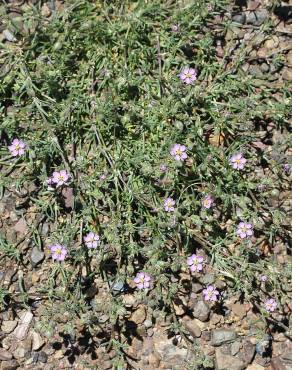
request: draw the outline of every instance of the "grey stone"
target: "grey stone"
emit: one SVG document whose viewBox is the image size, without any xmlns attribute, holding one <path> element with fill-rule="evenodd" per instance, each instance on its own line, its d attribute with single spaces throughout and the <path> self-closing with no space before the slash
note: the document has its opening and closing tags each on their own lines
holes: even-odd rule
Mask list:
<svg viewBox="0 0 292 370">
<path fill-rule="evenodd" d="M 239 13 L 241 14 L 237 14 L 232 17 L 232 20 L 237 23 L 242 24 L 244 24 L 246 20 L 246 17 L 244 13 Z"/>
<path fill-rule="evenodd" d="M 238 358 L 224 353 L 223 352 L 221 348 L 216 348 L 215 356 L 216 362 L 216 369 L 219 370 L 242 370 L 246 368 L 245 363 Z"/>
<path fill-rule="evenodd" d="M 231 355 L 234 356 L 239 352 L 241 345 L 241 343 L 236 341 L 237 342 L 233 342 L 231 345 Z"/>
<path fill-rule="evenodd" d="M 193 312 L 192 312 L 194 317 L 202 321 L 207 321 L 209 317 L 210 313 L 210 309 L 208 305 L 203 301 L 196 301 L 193 307 Z"/>
<path fill-rule="evenodd" d="M 7 41 L 12 42 L 14 42 L 18 40 L 16 39 L 11 31 L 7 29 L 6 29 L 3 31 L 3 35 Z"/>
<path fill-rule="evenodd" d="M 269 14 L 267 10 L 265 9 L 261 9 L 254 12 L 253 11 L 249 12 L 246 13 L 246 23 L 249 24 L 253 25 L 258 26 L 262 25 L 269 16 Z"/>
<path fill-rule="evenodd" d="M 225 329 L 217 329 L 212 331 L 212 345 L 215 346 L 220 346 L 220 345 L 234 341 L 236 338 L 236 334 L 233 330 Z"/>
<path fill-rule="evenodd" d="M 124 283 L 120 281 L 116 281 L 118 282 L 112 283 L 110 284 L 112 292 L 113 292 L 113 295 L 116 295 L 124 291 Z"/>
<path fill-rule="evenodd" d="M 40 353 L 39 351 L 38 357 L 38 361 L 44 363 L 46 363 L 48 359 L 48 358 L 47 354 L 43 351 L 41 351 Z"/>
<path fill-rule="evenodd" d="M 203 284 L 207 285 L 212 284 L 215 282 L 215 278 L 214 274 L 206 273 L 208 274 L 203 275 L 200 280 Z"/>
<path fill-rule="evenodd" d="M 151 320 L 147 319 L 144 321 L 144 326 L 147 328 L 151 328 L 153 324 Z"/>
<path fill-rule="evenodd" d="M 265 73 L 269 72 L 269 65 L 266 63 L 262 63 L 260 67 L 261 71 Z"/>
<path fill-rule="evenodd" d="M 33 267 L 35 267 L 41 262 L 42 262 L 45 256 L 44 252 L 40 250 L 36 246 L 32 248 L 31 255 L 31 263 Z"/>
</svg>

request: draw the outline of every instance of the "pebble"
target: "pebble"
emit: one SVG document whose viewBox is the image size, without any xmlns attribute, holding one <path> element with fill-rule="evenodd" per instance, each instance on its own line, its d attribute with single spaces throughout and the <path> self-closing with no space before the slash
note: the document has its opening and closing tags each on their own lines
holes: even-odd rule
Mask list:
<svg viewBox="0 0 292 370">
<path fill-rule="evenodd" d="M 44 252 L 37 247 L 35 245 L 32 249 L 30 259 L 31 259 L 31 263 L 33 267 L 35 267 L 41 262 L 42 262 L 45 256 Z"/>
<path fill-rule="evenodd" d="M 0 360 L 3 361 L 7 361 L 12 359 L 12 354 L 8 351 L 3 348 L 0 348 Z"/>
<path fill-rule="evenodd" d="M 284 67 L 282 72 L 282 76 L 284 80 L 288 81 L 292 81 L 292 68 L 286 67 Z"/>
<path fill-rule="evenodd" d="M 32 350 L 35 351 L 39 350 L 45 343 L 40 334 L 34 331 L 32 334 Z"/>
<path fill-rule="evenodd" d="M 147 319 L 144 321 L 144 326 L 147 328 L 151 328 L 153 324 L 152 321 L 153 320 Z"/>
<path fill-rule="evenodd" d="M 14 360 L 6 361 L 1 363 L 1 370 L 16 370 L 20 366 L 18 362 L 19 361 L 17 361 L 13 359 Z"/>
<path fill-rule="evenodd" d="M 232 17 L 232 20 L 237 23 L 242 24 L 244 24 L 246 21 L 246 17 L 244 13 L 239 13 L 241 14 L 237 14 Z"/>
<path fill-rule="evenodd" d="M 41 351 L 40 353 L 39 351 L 38 357 L 38 361 L 42 363 L 46 363 L 48 359 L 48 358 L 47 354 L 43 351 Z"/>
<path fill-rule="evenodd" d="M 212 331 L 212 345 L 215 346 L 219 346 L 225 343 L 227 343 L 231 342 L 236 339 L 236 334 L 233 330 L 227 329 L 217 329 Z"/>
<path fill-rule="evenodd" d="M 33 314 L 29 311 L 24 311 L 20 317 L 20 320 L 18 325 L 14 331 L 13 330 L 13 334 L 17 339 L 22 340 L 26 337 L 30 324 L 33 318 Z"/>
<path fill-rule="evenodd" d="M 215 354 L 216 364 L 216 369 L 219 370 L 227 370 L 225 369 L 232 370 L 241 370 L 245 369 L 245 365 L 243 361 L 242 362 L 239 358 L 223 353 L 223 352 L 221 348 L 216 348 Z"/>
<path fill-rule="evenodd" d="M 192 336 L 197 338 L 201 336 L 202 333 L 200 328 L 196 323 L 194 320 L 189 320 L 191 321 L 186 321 L 184 324 L 186 328 L 190 333 Z"/>
<path fill-rule="evenodd" d="M 12 42 L 18 41 L 17 40 L 14 36 L 12 32 L 7 29 L 6 28 L 3 32 L 3 35 L 7 41 Z"/>
<path fill-rule="evenodd" d="M 6 320 L 8 321 L 3 321 L 1 328 L 1 329 L 5 334 L 9 334 L 15 329 L 17 325 L 17 321 L 16 320 L 12 321 L 14 320 Z"/>
<path fill-rule="evenodd" d="M 124 291 L 125 287 L 124 288 L 124 283 L 120 281 L 116 282 L 112 284 L 111 285 L 111 289 L 113 293 L 113 295 L 117 295 L 122 292 Z"/>
<path fill-rule="evenodd" d="M 266 73 L 269 72 L 269 65 L 266 63 L 262 63 L 260 67 L 262 72 Z"/>
<path fill-rule="evenodd" d="M 254 12 L 253 11 L 249 12 L 246 13 L 246 23 L 249 24 L 253 25 L 258 26 L 262 25 L 269 16 L 269 14 L 267 10 L 265 9 L 261 9 Z"/>
<path fill-rule="evenodd" d="M 203 322 L 208 320 L 210 313 L 210 309 L 208 305 L 203 301 L 200 300 L 200 301 L 195 302 L 195 303 L 192 308 L 193 308 L 193 313 L 192 311 L 193 316 Z"/>
<path fill-rule="evenodd" d="M 131 316 L 131 321 L 132 321 L 137 324 L 141 324 L 145 321 L 146 317 L 146 310 L 144 306 L 139 306 L 133 313 Z"/>
</svg>

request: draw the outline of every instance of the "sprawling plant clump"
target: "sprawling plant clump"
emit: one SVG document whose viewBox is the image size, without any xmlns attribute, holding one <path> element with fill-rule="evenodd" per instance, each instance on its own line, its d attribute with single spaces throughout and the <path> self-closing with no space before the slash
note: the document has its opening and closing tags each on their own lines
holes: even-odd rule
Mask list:
<svg viewBox="0 0 292 370">
<path fill-rule="evenodd" d="M 188 3 L 156 0 L 147 2 L 115 1 L 101 2 L 71 1 L 49 20 L 39 17 L 37 11 L 28 7 L 26 30 L 18 44 L 6 44 L 0 55 L 1 61 L 1 193 L 11 189 L 17 193 L 28 192 L 29 198 L 22 210 L 33 214 L 27 238 L 19 244 L 11 244 L 3 233 L 0 243 L 4 258 L 15 260 L 25 268 L 30 264 L 26 249 L 35 245 L 46 252 L 46 278 L 38 284 L 35 294 L 44 304 L 39 328 L 50 334 L 61 321 L 62 314 L 69 317 L 66 330 L 72 331 L 79 320 L 93 330 L 108 330 L 99 317 L 109 315 L 112 331 L 122 328 L 125 311 L 122 296 L 129 292 L 145 302 L 154 311 L 164 311 L 166 315 L 174 315 L 173 302 L 178 295 L 189 295 L 190 287 L 184 283 L 183 277 L 189 274 L 193 281 L 208 274 L 202 295 L 205 300 L 221 307 L 230 295 L 239 294 L 242 300 L 252 303 L 265 320 L 279 323 L 285 331 L 291 268 L 287 261 L 278 262 L 276 249 L 288 252 L 289 226 L 287 210 L 271 201 L 288 188 L 289 156 L 279 148 L 277 154 L 257 147 L 262 126 L 284 132 L 288 129 L 288 87 L 259 86 L 258 81 L 241 70 L 246 58 L 244 47 L 232 60 L 232 51 L 221 59 L 217 58 L 215 38 L 225 33 L 228 23 L 212 27 L 213 17 L 224 12 L 225 0 L 210 1 L 212 12 L 201 2 Z M 98 284 L 106 284 L 109 292 L 106 299 L 99 299 Z M 24 286 L 21 294 L 24 303 L 30 304 L 32 298 Z M 97 285 L 95 299 L 87 292 Z M 9 291 L 0 295 L 4 307 Z M 117 338 L 108 336 L 118 348 Z M 42 232 L 44 224 L 49 225 L 46 233 Z M 10 304 L 17 298 L 11 293 Z"/>
</svg>

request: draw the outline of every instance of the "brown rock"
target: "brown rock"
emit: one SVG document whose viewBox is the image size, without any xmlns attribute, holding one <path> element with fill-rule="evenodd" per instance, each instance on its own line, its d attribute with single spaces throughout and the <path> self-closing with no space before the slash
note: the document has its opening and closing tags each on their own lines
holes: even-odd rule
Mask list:
<svg viewBox="0 0 292 370">
<path fill-rule="evenodd" d="M 1 364 L 1 370 L 16 370 L 20 366 L 18 362 L 17 361 L 13 359 L 14 360 L 7 361 L 3 361 Z"/>
<path fill-rule="evenodd" d="M 243 361 L 234 356 L 232 356 L 228 354 L 223 353 L 222 349 L 220 348 L 216 348 L 215 354 L 216 364 L 216 369 L 219 370 L 227 370 L 225 369 L 232 370 L 241 370 L 245 369 L 245 365 Z"/>
<path fill-rule="evenodd" d="M 158 367 L 160 364 L 160 358 L 158 354 L 154 352 L 149 355 L 149 365 L 151 365 L 153 369 L 158 368 Z"/>
<path fill-rule="evenodd" d="M 283 79 L 288 81 L 292 81 L 292 68 L 284 67 L 283 70 L 282 75 Z"/>
<path fill-rule="evenodd" d="M 42 16 L 47 17 L 49 17 L 51 15 L 51 11 L 47 4 L 46 3 L 44 4 L 43 5 L 41 9 L 41 12 Z"/>
<path fill-rule="evenodd" d="M 250 365 L 245 369 L 248 370 L 264 370 L 266 369 L 262 366 L 258 364 L 255 363 Z"/>
<path fill-rule="evenodd" d="M 15 320 L 6 320 L 8 321 L 3 321 L 1 328 L 1 329 L 5 334 L 9 334 L 14 330 L 17 325 L 17 321 Z"/>
<path fill-rule="evenodd" d="M 200 337 L 202 332 L 201 331 L 200 327 L 198 326 L 194 320 L 189 320 L 191 321 L 186 321 L 184 324 L 186 328 L 190 333 L 193 337 Z"/>
<path fill-rule="evenodd" d="M 145 321 L 146 317 L 146 310 L 144 306 L 139 306 L 134 312 L 131 316 L 131 321 L 132 321 L 139 325 L 140 324 L 141 324 Z"/>
<path fill-rule="evenodd" d="M 7 361 L 12 359 L 12 354 L 8 351 L 3 348 L 0 348 L 0 360 L 3 361 Z"/>
<path fill-rule="evenodd" d="M 272 358 L 271 363 L 271 370 L 287 370 L 287 368 L 279 357 L 274 357 L 276 358 Z"/>
<path fill-rule="evenodd" d="M 236 303 L 231 305 L 231 309 L 234 314 L 241 319 L 242 319 L 246 316 L 247 312 L 246 308 L 244 304 Z"/>
<path fill-rule="evenodd" d="M 35 351 L 39 350 L 44 344 L 45 343 L 40 334 L 36 332 L 33 332 L 32 335 L 32 349 Z"/>
</svg>

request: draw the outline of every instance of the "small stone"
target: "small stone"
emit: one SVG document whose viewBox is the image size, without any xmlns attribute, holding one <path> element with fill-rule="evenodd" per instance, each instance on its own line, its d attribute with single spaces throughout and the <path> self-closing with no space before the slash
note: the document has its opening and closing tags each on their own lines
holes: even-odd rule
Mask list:
<svg viewBox="0 0 292 370">
<path fill-rule="evenodd" d="M 266 73 L 269 72 L 269 65 L 266 63 L 262 63 L 260 67 L 262 72 Z"/>
<path fill-rule="evenodd" d="M 274 49 L 278 47 L 279 43 L 279 38 L 276 36 L 272 36 L 271 38 L 265 41 L 264 46 L 265 48 L 270 49 Z"/>
<path fill-rule="evenodd" d="M 236 334 L 233 330 L 225 329 L 217 329 L 212 331 L 212 345 L 215 346 L 219 346 L 225 343 L 228 343 L 234 341 L 236 338 Z"/>
<path fill-rule="evenodd" d="M 265 9 L 261 9 L 254 12 L 252 11 L 246 13 L 246 20 L 247 24 L 251 24 L 257 26 L 258 26 L 262 25 L 269 16 L 269 14 L 267 10 Z"/>
<path fill-rule="evenodd" d="M 41 9 L 41 12 L 42 16 L 47 17 L 49 17 L 51 15 L 51 11 L 47 3 L 43 4 L 43 5 Z"/>
<path fill-rule="evenodd" d="M 192 292 L 197 293 L 201 292 L 203 289 L 203 285 L 199 283 L 193 283 L 192 286 Z"/>
<path fill-rule="evenodd" d="M 43 260 L 45 256 L 44 252 L 40 250 L 36 246 L 32 248 L 31 254 L 30 259 L 31 257 L 31 263 L 33 267 L 35 267 Z"/>
<path fill-rule="evenodd" d="M 124 294 L 122 300 L 123 298 L 123 303 L 127 308 L 135 306 L 136 303 L 137 305 L 137 301 L 135 297 L 131 294 Z"/>
<path fill-rule="evenodd" d="M 225 369 L 232 370 L 241 370 L 245 369 L 245 365 L 243 361 L 242 361 L 236 357 L 223 353 L 222 349 L 220 348 L 216 348 L 215 354 L 216 364 L 216 369 L 219 370 L 227 370 Z"/>
<path fill-rule="evenodd" d="M 199 338 L 200 337 L 202 333 L 200 328 L 196 323 L 194 320 L 189 320 L 191 321 L 186 321 L 184 324 L 186 328 L 190 333 L 193 337 Z"/>
<path fill-rule="evenodd" d="M 245 369 L 248 370 L 265 370 L 265 367 L 262 366 L 258 364 L 255 363 L 250 365 Z"/>
<path fill-rule="evenodd" d="M 26 222 L 24 218 L 21 218 L 14 226 L 14 230 L 22 236 L 23 236 L 27 234 L 29 230 Z"/>
<path fill-rule="evenodd" d="M 16 370 L 20 366 L 18 362 L 19 361 L 17 361 L 13 359 L 14 360 L 6 361 L 1 363 L 1 370 Z"/>
<path fill-rule="evenodd" d="M 144 322 L 144 326 L 147 328 L 151 328 L 153 324 L 152 321 L 153 320 L 146 319 Z"/>
<path fill-rule="evenodd" d="M 139 306 L 134 312 L 131 316 L 131 321 L 132 321 L 137 324 L 141 324 L 145 321 L 146 317 L 146 310 L 144 306 Z"/>
<path fill-rule="evenodd" d="M 13 352 L 13 354 L 14 358 L 19 359 L 21 359 L 25 357 L 26 350 L 25 349 L 23 346 L 19 345 Z"/>
<path fill-rule="evenodd" d="M 207 321 L 209 317 L 210 313 L 210 309 L 208 305 L 203 301 L 197 301 L 193 306 L 193 316 L 201 321 Z"/>
<path fill-rule="evenodd" d="M 246 20 L 246 17 L 244 13 L 239 13 L 241 14 L 237 14 L 232 17 L 232 20 L 237 23 L 242 24 L 244 24 Z"/>
<path fill-rule="evenodd" d="M 246 306 L 243 304 L 239 303 L 235 303 L 231 305 L 231 309 L 234 314 L 242 320 L 246 315 L 247 313 Z"/>
<path fill-rule="evenodd" d="M 12 42 L 14 42 L 18 40 L 16 39 L 11 31 L 7 29 L 6 29 L 3 31 L 3 35 L 7 41 Z"/>
<path fill-rule="evenodd" d="M 292 68 L 284 67 L 282 71 L 282 76 L 284 80 L 288 81 L 292 81 Z"/>
<path fill-rule="evenodd" d="M 158 368 L 160 364 L 160 359 L 159 355 L 154 352 L 149 355 L 149 365 L 151 365 L 153 369 Z"/>
<path fill-rule="evenodd" d="M 38 361 L 44 363 L 46 363 L 48 359 L 48 358 L 47 354 L 43 351 L 41 351 L 40 353 L 39 351 L 38 357 Z"/>
<path fill-rule="evenodd" d="M 202 283 L 206 285 L 213 284 L 215 282 L 215 278 L 214 274 L 208 273 L 204 275 L 203 275 L 200 280 L 201 280 Z"/>
<path fill-rule="evenodd" d="M 118 281 L 114 283 L 109 284 L 111 285 L 111 288 L 113 295 L 117 295 L 123 292 L 124 290 L 124 283 L 120 281 Z"/>
<path fill-rule="evenodd" d="M 17 325 L 17 321 L 16 320 L 12 321 L 14 320 L 6 320 L 8 321 L 3 321 L 2 324 L 1 329 L 5 334 L 9 334 L 15 329 Z"/>
<path fill-rule="evenodd" d="M 17 339 L 22 340 L 26 337 L 29 327 L 30 324 L 33 318 L 33 314 L 29 311 L 24 311 L 26 312 L 23 312 L 20 318 L 19 324 L 13 332 L 13 334 Z"/>
<path fill-rule="evenodd" d="M 40 334 L 34 331 L 32 334 L 32 350 L 35 351 L 39 350 L 44 344 L 45 343 Z"/>
<path fill-rule="evenodd" d="M 0 360 L 3 361 L 7 361 L 12 359 L 12 354 L 8 351 L 2 348 L 0 348 Z"/>
</svg>

